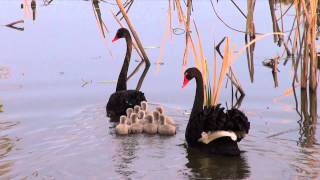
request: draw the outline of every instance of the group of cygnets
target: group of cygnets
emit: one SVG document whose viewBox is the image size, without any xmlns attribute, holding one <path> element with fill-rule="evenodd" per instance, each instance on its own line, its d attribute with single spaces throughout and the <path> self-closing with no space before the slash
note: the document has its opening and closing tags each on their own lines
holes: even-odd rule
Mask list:
<svg viewBox="0 0 320 180">
<path fill-rule="evenodd" d="M 129 107 L 126 111 L 126 115 L 121 115 L 119 124 L 115 128 L 117 134 L 120 135 L 136 134 L 140 133 L 153 134 L 157 134 L 171 136 L 176 134 L 176 125 L 172 118 L 169 117 L 164 114 L 164 109 L 160 106 L 155 108 L 155 110 L 150 112 L 148 110 L 148 105 L 146 101 L 142 101 L 140 106 L 136 105 L 133 109 Z"/>
</svg>

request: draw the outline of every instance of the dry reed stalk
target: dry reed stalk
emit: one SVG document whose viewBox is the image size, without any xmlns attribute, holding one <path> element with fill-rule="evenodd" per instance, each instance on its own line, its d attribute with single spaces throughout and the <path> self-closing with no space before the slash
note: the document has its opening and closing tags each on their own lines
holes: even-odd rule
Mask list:
<svg viewBox="0 0 320 180">
<path fill-rule="evenodd" d="M 193 21 L 195 28 L 198 40 L 198 47 L 200 52 L 200 56 L 202 68 L 201 70 L 203 78 L 203 82 L 205 86 L 207 86 L 206 81 L 207 83 L 207 79 L 206 76 L 207 78 L 206 63 L 206 59 L 204 55 L 202 43 L 201 38 L 196 25 L 195 21 L 193 19 Z"/>
<path fill-rule="evenodd" d="M 14 26 L 21 23 L 24 23 L 24 20 L 17 20 L 19 21 L 15 21 L 4 26 L 17 30 L 22 31 L 24 31 L 24 27 L 20 27 Z"/>
<path fill-rule="evenodd" d="M 308 11 L 309 13 L 310 11 L 310 20 L 309 22 L 311 25 L 310 29 L 311 28 L 309 32 L 311 37 L 311 41 L 308 43 L 311 43 L 311 50 L 310 55 L 311 53 L 310 67 L 310 71 L 309 78 L 310 82 L 309 83 L 309 87 L 312 91 L 316 92 L 318 83 L 317 81 L 318 69 L 317 70 L 318 64 L 316 52 L 316 42 L 317 24 L 317 20 L 318 16 L 317 11 L 318 0 L 312 0 L 310 1 L 310 5 Z"/>
<path fill-rule="evenodd" d="M 277 34 L 278 35 L 285 35 L 284 33 L 280 32 L 276 32 L 272 33 L 268 33 L 261 35 L 257 35 L 255 39 L 251 41 L 247 44 L 238 50 L 237 53 L 233 54 L 232 53 L 230 64 L 231 64 L 236 60 L 237 60 L 242 53 L 246 50 L 246 48 L 254 43 L 267 37 L 271 35 Z"/>
<path fill-rule="evenodd" d="M 108 32 L 107 26 L 105 24 L 102 18 L 101 12 L 99 4 L 99 1 L 97 0 L 93 0 L 92 3 L 93 7 L 96 20 L 99 28 L 104 38 L 105 38 L 105 31 Z"/>
<path fill-rule="evenodd" d="M 253 16 L 255 4 L 255 0 L 248 0 L 247 3 L 247 7 L 248 11 L 246 25 L 245 43 L 247 44 L 247 43 L 255 38 L 255 28 L 253 20 Z M 252 45 L 248 46 L 248 47 L 246 50 L 247 60 L 251 83 L 252 82 L 254 81 L 254 58 L 253 60 L 255 44 L 254 42 Z"/>
<path fill-rule="evenodd" d="M 194 43 L 192 37 L 190 37 L 190 42 L 192 49 L 193 55 L 195 62 L 196 68 L 200 70 L 201 70 L 201 69 L 198 56 L 197 53 L 197 51 Z"/>
<path fill-rule="evenodd" d="M 244 17 L 244 18 L 248 18 L 247 17 L 245 14 L 237 4 L 232 0 L 230 0 L 232 3 Z"/>
<path fill-rule="evenodd" d="M 173 38 L 173 34 L 172 19 L 172 2 L 171 1 L 173 0 L 169 0 L 169 11 L 168 9 L 169 13 L 169 17 L 170 15 L 169 20 L 169 29 L 170 27 L 169 33 L 170 31 L 170 38 L 172 42 Z"/>
<path fill-rule="evenodd" d="M 200 70 L 203 78 L 204 92 L 205 105 L 207 106 L 211 105 L 212 100 L 211 96 L 212 92 L 210 85 L 210 81 L 208 69 L 207 62 L 204 54 L 201 37 L 196 24 L 194 20 L 193 19 L 194 26 L 196 31 L 198 43 L 198 46 L 200 54 L 201 64 L 201 68 L 197 65 L 199 70 Z M 196 60 L 196 65 L 197 63 L 198 64 L 198 60 Z M 192 45 L 193 47 L 194 50 L 194 45 Z M 190 37 L 191 39 L 191 36 Z"/>
<path fill-rule="evenodd" d="M 226 43 L 225 45 L 223 58 L 222 67 L 220 71 L 219 79 L 217 89 L 213 97 L 214 99 L 213 101 L 215 106 L 217 103 L 219 98 L 222 85 L 223 80 L 227 70 L 229 68 L 230 62 L 229 63 L 230 59 L 228 58 L 232 57 L 230 55 L 229 45 L 230 41 L 228 36 L 226 39 Z"/>
<path fill-rule="evenodd" d="M 306 38 L 305 39 L 303 43 L 304 45 L 303 54 L 301 71 L 301 88 L 305 88 L 304 89 L 307 87 L 308 73 L 309 55 L 309 47 L 308 43 L 310 40 L 310 34 L 308 33 L 309 29 L 309 25 L 305 24 L 305 28 L 304 33 Z"/>
<path fill-rule="evenodd" d="M 180 0 L 175 0 L 176 4 L 176 5 L 178 16 L 179 23 L 182 24 L 182 23 L 185 24 L 185 20 L 183 10 L 182 11 Z"/>
<path fill-rule="evenodd" d="M 187 65 L 189 57 L 189 50 L 188 52 L 189 47 L 190 37 L 191 37 L 190 32 L 190 23 L 191 9 L 192 3 L 191 5 L 191 0 L 188 0 L 187 5 L 187 19 L 185 24 L 186 36 L 186 44 L 184 52 L 183 61 L 184 66 Z M 178 0 L 176 0 L 176 2 L 181 2 Z"/>
<path fill-rule="evenodd" d="M 156 68 L 158 73 L 160 69 L 160 64 L 163 62 L 164 48 L 167 36 L 168 30 L 169 32 L 170 24 L 170 11 L 169 9 L 168 12 L 166 19 L 166 23 L 165 32 L 164 32 L 160 48 L 160 51 L 158 59 L 156 61 L 157 66 Z M 170 7 L 168 8 L 170 9 Z"/>
<path fill-rule="evenodd" d="M 150 62 L 148 58 L 146 53 L 145 52 L 141 42 L 137 33 L 131 21 L 126 12 L 125 8 L 124 8 L 122 3 L 121 0 L 116 0 L 116 1 L 121 12 L 128 25 L 129 29 L 130 29 L 133 36 L 136 41 L 138 47 L 142 54 L 143 58 L 142 60 L 145 62 L 145 68 L 139 80 L 137 85 L 136 90 L 140 90 L 141 87 L 144 79 L 147 73 L 149 68 L 150 68 Z"/>
<path fill-rule="evenodd" d="M 273 27 L 273 32 L 281 32 L 279 26 L 277 22 L 277 20 L 275 12 L 275 0 L 269 0 L 269 4 L 271 15 Z M 279 47 L 281 45 L 283 41 L 283 37 L 282 36 L 278 34 L 274 34 L 274 42 L 278 42 L 277 43 Z"/>
<path fill-rule="evenodd" d="M 29 0 L 24 0 L 23 6 L 24 14 L 26 18 L 31 18 L 31 12 L 29 6 L 30 3 Z"/>
<path fill-rule="evenodd" d="M 237 77 L 233 71 L 231 67 L 231 65 L 229 65 L 229 72 L 226 73 L 226 75 L 231 81 L 232 85 L 234 85 L 240 93 L 242 97 L 243 96 L 245 95 L 245 94 L 240 82 L 236 77 Z"/>
<path fill-rule="evenodd" d="M 275 87 L 278 87 L 279 83 L 278 82 L 278 75 L 277 77 L 278 73 L 278 65 L 279 59 L 280 57 L 278 56 L 274 58 L 273 59 L 272 74 L 273 75 L 274 83 Z"/>
<path fill-rule="evenodd" d="M 24 20 L 17 20 L 19 21 L 15 21 L 11 23 L 5 25 L 5 26 L 10 27 L 15 27 L 15 25 L 20 23 L 24 23 Z"/>
<path fill-rule="evenodd" d="M 217 65 L 218 67 L 217 62 L 217 56 L 215 48 L 214 49 L 214 68 L 213 77 L 213 81 L 212 92 L 211 93 L 214 97 L 214 95 L 217 90 Z M 211 98 L 211 104 L 214 105 L 214 98 Z"/>
<path fill-rule="evenodd" d="M 296 51 L 297 46 L 298 42 L 298 37 L 300 40 L 300 9 L 298 4 L 298 0 L 294 0 L 295 14 L 296 14 L 295 18 L 296 17 L 297 30 L 295 32 L 294 40 L 292 50 L 293 55 Z M 301 44 L 300 42 L 299 44 Z"/>
<path fill-rule="evenodd" d="M 227 76 L 230 80 L 233 85 L 232 87 L 235 86 L 240 93 L 242 97 L 243 96 L 245 95 L 245 94 L 239 81 L 237 80 L 235 75 L 234 75 L 232 67 L 230 65 L 229 70 L 230 71 L 226 73 Z M 223 56 L 220 51 L 220 47 L 221 45 L 224 41 L 226 37 L 225 37 L 217 44 L 219 45 L 215 46 L 215 50 L 214 53 L 216 53 L 216 51 L 217 51 L 221 58 L 223 59 Z M 233 51 L 237 48 L 233 47 Z"/>
</svg>

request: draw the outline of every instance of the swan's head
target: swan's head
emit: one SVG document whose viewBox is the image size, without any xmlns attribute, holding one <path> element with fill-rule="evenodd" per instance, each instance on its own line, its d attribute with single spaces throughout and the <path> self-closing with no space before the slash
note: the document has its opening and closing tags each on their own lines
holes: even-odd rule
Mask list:
<svg viewBox="0 0 320 180">
<path fill-rule="evenodd" d="M 148 107 L 148 105 L 146 101 L 142 101 L 141 104 L 141 108 L 143 111 L 147 111 Z"/>
<path fill-rule="evenodd" d="M 148 123 L 153 123 L 153 122 L 154 119 L 152 115 L 148 115 L 144 118 L 146 119 Z"/>
<path fill-rule="evenodd" d="M 126 114 L 129 119 L 132 113 L 133 113 L 133 109 L 132 108 L 128 108 L 126 111 Z"/>
<path fill-rule="evenodd" d="M 126 122 L 126 116 L 122 115 L 121 117 L 120 115 L 120 124 L 125 124 Z"/>
<path fill-rule="evenodd" d="M 195 77 L 196 77 L 197 72 L 199 74 L 200 74 L 201 77 L 201 73 L 197 68 L 193 67 L 194 68 L 188 68 L 184 73 L 184 79 L 182 87 L 183 88 L 187 85 L 189 81 Z"/>
<path fill-rule="evenodd" d="M 157 108 L 156 106 L 156 111 L 157 111 L 161 114 L 165 113 L 164 112 L 164 111 L 162 106 L 158 106 Z"/>
<path fill-rule="evenodd" d="M 118 29 L 118 30 L 115 36 L 112 41 L 113 42 L 117 41 L 118 39 L 127 37 L 130 33 L 129 32 L 126 28 L 122 28 Z"/>
<path fill-rule="evenodd" d="M 161 125 L 165 125 L 166 124 L 165 117 L 164 115 L 160 115 L 159 120 Z"/>
<path fill-rule="evenodd" d="M 132 113 L 130 118 L 132 122 L 132 123 L 136 123 L 137 121 L 137 117 L 139 116 L 135 113 Z"/>
<path fill-rule="evenodd" d="M 143 119 L 145 115 L 145 112 L 141 110 L 138 112 L 138 117 L 139 119 Z"/>
<path fill-rule="evenodd" d="M 159 119 L 160 113 L 158 111 L 154 111 L 153 114 L 154 119 L 158 121 Z"/>
<path fill-rule="evenodd" d="M 135 105 L 134 108 L 134 113 L 136 113 L 136 114 L 140 111 L 141 107 L 137 105 Z"/>
</svg>

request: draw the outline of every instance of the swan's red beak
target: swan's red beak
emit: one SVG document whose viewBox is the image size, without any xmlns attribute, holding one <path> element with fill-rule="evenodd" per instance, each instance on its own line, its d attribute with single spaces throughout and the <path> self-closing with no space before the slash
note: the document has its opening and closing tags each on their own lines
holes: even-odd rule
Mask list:
<svg viewBox="0 0 320 180">
<path fill-rule="evenodd" d="M 115 36 L 112 41 L 113 42 L 117 41 L 119 38 L 116 36 Z"/>
<path fill-rule="evenodd" d="M 182 87 L 183 88 L 187 85 L 189 81 L 184 74 L 184 79 Z"/>
</svg>

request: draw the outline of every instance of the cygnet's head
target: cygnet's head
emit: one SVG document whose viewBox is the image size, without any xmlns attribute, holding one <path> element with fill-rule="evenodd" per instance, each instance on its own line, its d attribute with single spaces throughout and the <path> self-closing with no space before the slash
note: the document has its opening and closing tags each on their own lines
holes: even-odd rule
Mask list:
<svg viewBox="0 0 320 180">
<path fill-rule="evenodd" d="M 148 115 L 144 118 L 146 119 L 148 123 L 153 123 L 153 119 L 154 120 L 152 115 Z"/>
<path fill-rule="evenodd" d="M 132 113 L 130 118 L 132 122 L 132 123 L 136 123 L 137 121 L 137 117 L 139 116 L 135 113 Z"/>
<path fill-rule="evenodd" d="M 126 111 L 126 114 L 129 119 L 132 113 L 133 113 L 133 109 L 132 108 L 128 108 Z"/>
<path fill-rule="evenodd" d="M 146 101 L 142 101 L 141 104 L 141 108 L 143 111 L 147 111 L 148 107 L 148 105 Z"/>
<path fill-rule="evenodd" d="M 166 124 L 165 117 L 164 115 L 160 115 L 159 120 L 161 125 L 165 125 Z"/>
<path fill-rule="evenodd" d="M 134 113 L 138 113 L 141 108 L 139 107 L 141 106 L 135 105 L 134 108 Z"/>
<path fill-rule="evenodd" d="M 162 106 L 158 106 L 157 108 L 156 106 L 156 111 L 157 111 L 161 114 L 165 113 L 164 112 L 164 111 Z"/>
<path fill-rule="evenodd" d="M 126 122 L 126 116 L 122 115 L 121 117 L 120 115 L 120 124 L 125 124 Z"/>
<path fill-rule="evenodd" d="M 139 119 L 143 119 L 145 115 L 145 112 L 141 110 L 138 112 L 138 117 Z"/>
<path fill-rule="evenodd" d="M 159 120 L 160 113 L 158 111 L 154 111 L 153 114 L 154 119 L 157 121 Z"/>
</svg>

